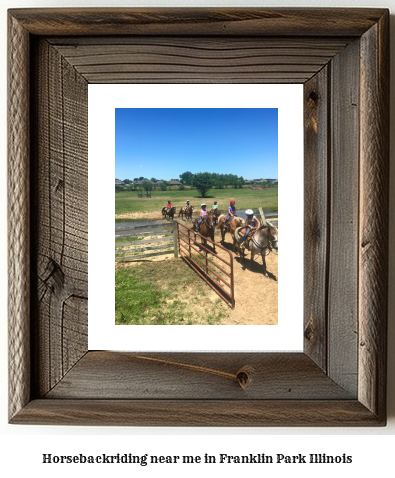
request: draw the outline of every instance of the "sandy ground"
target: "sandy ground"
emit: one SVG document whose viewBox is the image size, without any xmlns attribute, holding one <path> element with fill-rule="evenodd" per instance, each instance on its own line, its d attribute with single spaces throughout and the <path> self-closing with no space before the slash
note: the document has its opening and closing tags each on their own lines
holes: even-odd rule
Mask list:
<svg viewBox="0 0 395 478">
<path fill-rule="evenodd" d="M 118 218 L 127 219 L 138 219 L 152 221 L 156 221 L 162 218 L 161 214 L 150 212 L 144 213 L 138 212 L 131 212 L 129 213 L 116 214 L 114 219 L 120 219 Z"/>
<path fill-rule="evenodd" d="M 263 272 L 262 257 L 255 256 L 250 270 L 250 252 L 246 250 L 246 256 L 244 260 L 239 256 L 232 252 L 232 242 L 230 234 L 227 232 L 223 246 L 233 254 L 234 278 L 235 309 L 231 310 L 227 319 L 222 321 L 222 325 L 277 325 L 278 321 L 278 254 L 273 252 L 266 256 L 266 264 L 267 272 L 269 277 L 264 277 Z M 223 257 L 229 256 L 227 253 L 217 248 L 218 254 Z M 215 240 L 220 244 L 220 234 L 218 229 L 215 236 Z"/>
<path fill-rule="evenodd" d="M 262 257 L 255 256 L 251 270 L 249 269 L 250 259 L 250 252 L 246 250 L 246 257 L 244 262 L 240 257 L 232 252 L 232 242 L 231 237 L 228 232 L 225 237 L 224 247 L 233 254 L 235 306 L 233 310 L 223 301 L 217 306 L 224 313 L 220 325 L 277 325 L 278 321 L 278 253 L 272 252 L 266 257 L 267 277 L 263 275 Z M 218 294 L 209 286 L 205 284 L 205 306 L 208 300 L 218 304 Z M 149 258 L 149 261 L 156 262 L 170 261 L 174 260 L 173 252 L 172 254 Z M 218 247 L 216 252 L 223 258 L 229 258 L 229 254 Z M 118 263 L 116 267 L 132 267 L 139 263 Z M 220 244 L 220 232 L 217 227 L 215 241 Z M 195 302 L 192 310 L 196 313 L 200 306 Z M 194 290 L 186 292 L 187 297 L 193 295 Z M 201 314 L 207 313 L 207 309 L 202 307 Z M 136 218 L 143 218 L 142 214 L 137 214 Z M 186 222 L 180 221 L 181 223 L 190 227 Z"/>
</svg>

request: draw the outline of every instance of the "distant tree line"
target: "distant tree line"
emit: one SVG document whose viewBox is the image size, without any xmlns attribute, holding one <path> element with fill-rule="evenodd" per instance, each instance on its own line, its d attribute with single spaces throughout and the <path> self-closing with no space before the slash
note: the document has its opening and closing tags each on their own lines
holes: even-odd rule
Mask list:
<svg viewBox="0 0 395 478">
<path fill-rule="evenodd" d="M 202 197 L 205 197 L 208 191 L 213 188 L 222 189 L 230 187 L 237 188 L 242 188 L 245 183 L 244 177 L 231 174 L 208 173 L 208 172 L 194 174 L 189 171 L 180 174 L 179 178 L 182 184 L 178 186 L 177 190 L 184 190 L 186 186 L 195 188 L 200 192 Z M 149 191 L 158 188 L 159 190 L 166 191 L 169 185 L 166 181 L 161 182 L 158 186 L 154 187 L 152 183 L 158 182 L 156 178 L 151 178 L 152 184 L 143 177 L 135 178 L 131 181 L 130 179 L 124 179 L 125 186 L 116 185 L 114 189 L 118 192 L 120 191 L 142 189 Z M 131 183 L 135 181 L 144 181 L 139 185 L 137 186 Z"/>
<path fill-rule="evenodd" d="M 221 189 L 228 188 L 226 187 L 241 188 L 245 184 L 245 180 L 242 176 L 238 177 L 237 175 L 231 174 L 205 173 L 198 173 L 194 174 L 189 171 L 183 173 L 179 176 L 182 183 L 192 187 L 197 187 L 197 183 L 201 182 L 202 178 L 200 175 L 204 174 L 206 179 L 210 179 L 211 184 L 210 188 L 215 187 L 213 188 Z"/>
</svg>

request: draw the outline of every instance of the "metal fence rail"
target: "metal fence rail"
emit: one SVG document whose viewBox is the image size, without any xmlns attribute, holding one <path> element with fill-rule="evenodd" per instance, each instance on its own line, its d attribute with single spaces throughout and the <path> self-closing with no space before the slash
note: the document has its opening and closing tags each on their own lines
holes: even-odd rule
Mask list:
<svg viewBox="0 0 395 478">
<path fill-rule="evenodd" d="M 179 254 L 205 281 L 221 298 L 233 308 L 235 307 L 234 288 L 233 259 L 232 253 L 222 246 L 203 236 L 198 233 L 195 234 L 191 229 L 177 222 L 177 228 L 178 250 Z M 207 247 L 197 242 L 196 237 L 203 239 L 208 243 L 226 252 L 230 256 L 228 261 L 216 254 Z M 221 274 L 228 278 L 227 281 Z M 227 287 L 226 291 L 223 286 Z M 229 270 L 225 270 L 228 266 Z M 202 256 L 199 259 L 198 255 Z"/>
</svg>

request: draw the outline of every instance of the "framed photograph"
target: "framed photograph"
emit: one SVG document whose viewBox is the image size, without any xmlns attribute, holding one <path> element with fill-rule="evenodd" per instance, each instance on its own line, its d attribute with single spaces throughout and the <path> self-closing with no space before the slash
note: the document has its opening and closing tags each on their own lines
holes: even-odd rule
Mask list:
<svg viewBox="0 0 395 478">
<path fill-rule="evenodd" d="M 303 236 L 302 212 L 303 206 L 303 84 L 203 84 L 88 84 L 89 162 L 88 210 L 89 270 L 88 350 L 148 351 L 293 351 L 303 351 Z M 208 252 L 208 271 L 212 287 L 204 281 L 205 259 L 199 262 L 199 254 L 205 254 L 199 235 L 194 242 L 193 222 L 198 220 L 202 203 L 207 202 L 209 211 L 216 199 L 221 216 L 226 211 L 232 198 L 236 198 L 237 220 L 242 219 L 247 207 L 263 208 L 266 219 L 275 224 L 281 208 L 281 253 L 265 251 L 268 276 L 264 275 L 261 255 L 257 253 L 251 266 L 249 251 L 244 261 L 233 249 L 231 233 L 227 233 L 221 243 L 221 226 L 214 227 L 216 254 Z M 232 186 L 211 188 L 204 200 L 198 191 L 188 186 L 153 187 L 151 198 L 139 198 L 139 180 L 114 194 L 114 168 L 116 177 L 128 178 L 144 174 L 148 177 L 175 178 L 185 171 L 210 171 L 215 181 L 220 175 L 228 182 L 233 176 L 279 178 L 280 186 L 266 181 L 236 189 Z M 178 231 L 177 252 L 187 258 L 175 259 L 173 249 L 152 253 L 159 256 L 149 257 L 139 251 L 141 262 L 135 263 L 135 251 L 158 239 L 168 227 L 168 238 L 172 238 L 172 227 Z M 228 283 L 219 282 L 230 268 L 226 261 L 232 262 L 229 281 L 233 281 L 235 308 L 230 307 Z M 176 208 L 175 220 L 163 219 L 161 210 L 170 198 Z M 195 207 L 192 218 L 184 221 L 179 214 L 188 198 Z M 142 325 L 191 324 L 199 327 L 173 327 L 147 328 Z M 114 209 L 115 213 L 116 257 L 114 282 Z M 192 241 L 191 252 L 194 264 L 190 265 L 187 241 Z M 107 292 L 115 288 L 113 297 Z M 136 286 L 126 286 L 131 280 Z M 114 328 L 114 310 L 117 324 Z"/>
<path fill-rule="evenodd" d="M 388 282 L 389 84 L 389 12 L 385 9 L 173 9 L 17 9 L 9 11 L 8 55 L 9 163 L 9 422 L 19 424 L 165 426 L 384 426 L 386 422 L 386 341 Z M 228 351 L 186 352 L 88 350 L 88 88 L 89 84 L 244 84 L 246 93 L 264 84 L 303 84 L 304 176 L 304 207 L 300 228 L 303 232 L 303 352 Z"/>
</svg>

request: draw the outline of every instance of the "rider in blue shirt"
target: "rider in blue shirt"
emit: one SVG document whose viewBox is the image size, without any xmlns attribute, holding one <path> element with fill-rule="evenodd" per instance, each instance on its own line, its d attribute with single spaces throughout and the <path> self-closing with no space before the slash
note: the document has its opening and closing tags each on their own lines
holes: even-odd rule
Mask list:
<svg viewBox="0 0 395 478">
<path fill-rule="evenodd" d="M 225 227 L 228 221 L 231 217 L 233 218 L 236 212 L 235 203 L 235 201 L 233 200 L 230 201 L 230 205 L 228 208 L 228 214 L 224 222 L 224 225 Z"/>
</svg>

